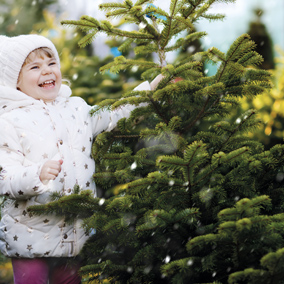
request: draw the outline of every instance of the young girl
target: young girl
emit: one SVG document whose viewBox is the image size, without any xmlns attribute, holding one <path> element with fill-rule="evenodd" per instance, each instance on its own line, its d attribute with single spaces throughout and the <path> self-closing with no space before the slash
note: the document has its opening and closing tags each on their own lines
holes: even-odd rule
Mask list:
<svg viewBox="0 0 284 284">
<path fill-rule="evenodd" d="M 91 177 L 95 170 L 95 165 L 90 156 L 93 137 L 103 131 L 110 131 L 115 127 L 119 119 L 129 116 L 133 106 L 126 106 L 116 111 L 110 112 L 106 111 L 94 116 L 90 116 L 90 107 L 80 97 L 71 97 L 71 91 L 68 86 L 61 84 L 61 77 L 59 56 L 53 43 L 44 37 L 36 35 L 23 35 L 15 37 L 0 36 L 0 164 L 2 168 L 0 175 L 0 194 L 8 197 L 2 209 L 2 219 L 0 225 L 0 249 L 3 254 L 12 258 L 15 284 L 62 283 L 81 283 L 78 274 L 79 264 L 69 266 L 66 261 L 77 256 L 88 237 L 81 225 L 81 219 L 70 225 L 65 223 L 64 219 L 53 215 L 41 216 L 33 216 L 27 213 L 27 208 L 32 205 L 44 204 L 50 201 L 50 192 L 60 192 L 66 195 L 71 194 L 73 188 L 76 184 L 85 189 L 90 189 L 96 194 L 95 185 Z M 151 83 L 145 82 L 139 85 L 135 90 L 149 90 L 155 87 L 160 79 L 158 78 Z"/>
</svg>

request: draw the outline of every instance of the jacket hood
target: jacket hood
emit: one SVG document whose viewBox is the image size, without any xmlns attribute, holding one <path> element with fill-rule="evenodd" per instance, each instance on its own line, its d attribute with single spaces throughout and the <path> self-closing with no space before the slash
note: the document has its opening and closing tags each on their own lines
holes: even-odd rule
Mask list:
<svg viewBox="0 0 284 284">
<path fill-rule="evenodd" d="M 10 111 L 14 109 L 31 105 L 34 105 L 40 103 L 40 101 L 29 96 L 22 92 L 11 87 L 0 85 L 0 115 L 1 115 L 6 112 Z M 55 101 L 56 101 L 61 98 L 65 98 L 65 99 L 71 96 L 71 89 L 66 85 L 62 84 L 59 92 L 58 96 Z"/>
</svg>

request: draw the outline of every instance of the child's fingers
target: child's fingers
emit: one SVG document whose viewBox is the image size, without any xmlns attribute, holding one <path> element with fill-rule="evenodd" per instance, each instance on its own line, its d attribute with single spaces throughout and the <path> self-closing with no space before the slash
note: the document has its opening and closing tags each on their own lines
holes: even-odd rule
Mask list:
<svg viewBox="0 0 284 284">
<path fill-rule="evenodd" d="M 48 163 L 48 168 L 58 170 L 60 173 L 61 169 L 61 166 L 63 162 L 63 160 L 58 160 L 60 161 L 50 161 L 49 165 Z"/>
<path fill-rule="evenodd" d="M 47 182 L 50 180 L 54 180 L 58 175 L 61 171 L 61 166 L 63 162 L 63 160 L 56 161 L 52 160 L 48 160 L 43 166 L 40 175 L 40 180 L 46 182 Z"/>
<path fill-rule="evenodd" d="M 55 176 L 56 177 L 57 177 L 60 171 L 60 169 L 54 168 L 49 168 L 48 170 L 48 174 L 51 175 Z"/>
</svg>

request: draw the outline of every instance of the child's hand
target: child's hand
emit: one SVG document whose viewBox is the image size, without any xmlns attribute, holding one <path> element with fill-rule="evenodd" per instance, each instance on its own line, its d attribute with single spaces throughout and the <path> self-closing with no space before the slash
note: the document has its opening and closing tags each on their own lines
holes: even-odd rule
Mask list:
<svg viewBox="0 0 284 284">
<path fill-rule="evenodd" d="M 52 160 L 47 160 L 49 161 L 45 162 L 41 170 L 39 178 L 43 184 L 46 184 L 50 181 L 48 180 L 53 180 L 57 177 L 61 170 L 61 166 L 63 162 L 63 160 L 56 161 Z"/>
<path fill-rule="evenodd" d="M 156 88 L 159 83 L 164 77 L 162 74 L 159 74 L 150 84 L 151 90 L 155 90 Z"/>
</svg>

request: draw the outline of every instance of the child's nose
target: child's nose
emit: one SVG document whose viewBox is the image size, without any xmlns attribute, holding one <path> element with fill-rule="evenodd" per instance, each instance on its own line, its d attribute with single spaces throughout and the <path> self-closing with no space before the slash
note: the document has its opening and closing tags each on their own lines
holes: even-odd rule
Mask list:
<svg viewBox="0 0 284 284">
<path fill-rule="evenodd" d="M 42 74 L 45 75 L 52 73 L 52 70 L 50 66 L 45 66 L 42 71 Z"/>
</svg>

